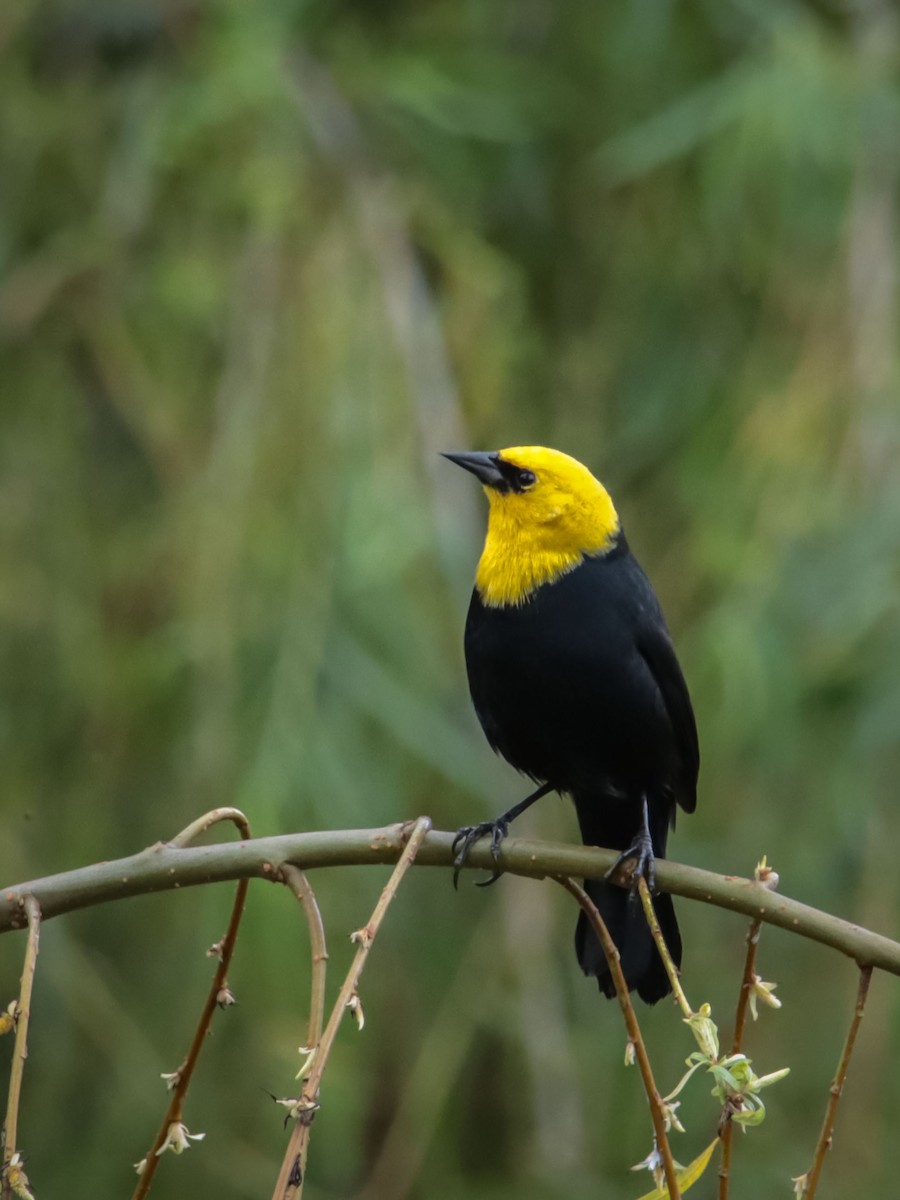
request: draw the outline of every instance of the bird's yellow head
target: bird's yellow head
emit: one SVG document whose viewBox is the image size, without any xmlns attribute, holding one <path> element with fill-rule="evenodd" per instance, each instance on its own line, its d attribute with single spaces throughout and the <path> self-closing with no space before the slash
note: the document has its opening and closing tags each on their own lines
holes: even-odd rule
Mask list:
<svg viewBox="0 0 900 1200">
<path fill-rule="evenodd" d="M 451 453 L 444 456 L 473 473 L 482 483 L 490 503 L 487 537 L 476 575 L 476 586 L 483 602 L 492 608 L 524 604 L 540 585 L 551 583 L 579 565 L 587 555 L 601 555 L 613 547 L 619 532 L 619 520 L 608 492 L 584 465 L 565 453 L 542 447 L 516 447 L 490 453 Z"/>
</svg>

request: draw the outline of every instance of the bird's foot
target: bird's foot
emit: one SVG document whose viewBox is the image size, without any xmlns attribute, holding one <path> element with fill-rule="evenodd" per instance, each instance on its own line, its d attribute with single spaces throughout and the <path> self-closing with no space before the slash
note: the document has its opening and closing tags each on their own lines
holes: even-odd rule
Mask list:
<svg viewBox="0 0 900 1200">
<path fill-rule="evenodd" d="M 508 833 L 508 821 L 504 816 L 498 819 L 460 828 L 455 835 L 451 848 L 454 855 L 454 872 L 453 879 L 454 887 L 458 887 L 458 878 L 461 870 L 464 866 L 474 845 L 483 837 L 490 835 L 490 853 L 495 865 L 491 877 L 487 880 L 479 883 L 475 886 L 488 886 L 496 881 L 502 873 L 499 866 L 499 856 L 501 843 Z"/>
<path fill-rule="evenodd" d="M 612 866 L 606 873 L 605 878 L 610 879 L 615 877 L 621 866 L 630 861 L 635 862 L 630 872 L 630 882 L 632 893 L 636 895 L 639 879 L 644 878 L 651 893 L 655 892 L 655 857 L 649 831 L 642 829 L 628 848 L 619 854 Z"/>
</svg>

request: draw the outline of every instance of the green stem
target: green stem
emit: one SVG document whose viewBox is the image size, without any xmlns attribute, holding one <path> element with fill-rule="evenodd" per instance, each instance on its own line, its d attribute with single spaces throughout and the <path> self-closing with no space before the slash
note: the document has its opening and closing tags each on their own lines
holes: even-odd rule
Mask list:
<svg viewBox="0 0 900 1200">
<path fill-rule="evenodd" d="M 311 965 L 311 987 L 310 1008 L 305 1045 L 306 1052 L 319 1056 L 324 1019 L 326 966 L 328 958 L 323 923 L 315 896 L 305 874 L 291 864 L 285 864 L 281 869 L 284 882 L 293 892 L 302 905 L 309 929 Z M 309 1142 L 308 1131 L 305 1137 L 302 1132 L 303 1125 L 296 1121 L 273 1194 L 276 1199 L 288 1194 L 292 1173 L 301 1180 L 305 1179 Z"/>
<path fill-rule="evenodd" d="M 672 958 L 658 922 L 649 888 L 645 879 L 641 877 L 638 881 L 639 894 L 647 921 L 652 935 L 663 962 L 674 996 L 685 1018 L 690 1018 L 694 1015 L 680 982 L 679 971 Z"/>
</svg>

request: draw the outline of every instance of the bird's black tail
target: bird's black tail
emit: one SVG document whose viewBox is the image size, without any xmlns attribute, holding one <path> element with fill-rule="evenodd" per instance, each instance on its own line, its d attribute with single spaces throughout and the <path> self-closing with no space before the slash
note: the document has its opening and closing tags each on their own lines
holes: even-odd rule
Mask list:
<svg viewBox="0 0 900 1200">
<path fill-rule="evenodd" d="M 597 880 L 585 880 L 585 889 L 600 913 L 619 952 L 622 970 L 629 990 L 636 990 L 644 1002 L 653 1004 L 671 991 L 662 960 L 654 942 L 638 895 L 620 887 Z M 639 802 L 594 795 L 589 797 L 578 795 L 575 800 L 583 841 L 588 845 L 597 845 L 624 851 L 632 844 L 640 826 L 641 816 Z M 576 928 L 575 943 L 578 960 L 585 974 L 596 977 L 601 991 L 608 997 L 615 997 L 615 987 L 599 940 L 582 911 Z M 682 943 L 671 897 L 666 892 L 654 895 L 654 907 L 665 942 L 676 965 L 681 967 Z M 651 806 L 650 829 L 654 853 L 664 857 L 668 828 L 668 813 L 655 814 Z"/>
</svg>

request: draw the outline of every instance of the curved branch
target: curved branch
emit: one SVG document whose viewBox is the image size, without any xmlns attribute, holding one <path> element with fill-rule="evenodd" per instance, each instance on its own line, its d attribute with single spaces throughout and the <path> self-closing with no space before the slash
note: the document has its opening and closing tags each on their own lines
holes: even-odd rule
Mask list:
<svg viewBox="0 0 900 1200">
<path fill-rule="evenodd" d="M 314 893 L 305 874 L 292 864 L 284 864 L 281 869 L 282 879 L 301 903 L 307 920 L 310 942 L 311 964 L 311 987 L 310 1006 L 305 1043 L 299 1050 L 308 1055 L 298 1078 L 308 1071 L 318 1052 L 323 1030 L 325 999 L 326 965 L 328 959 L 323 922 Z M 291 1178 L 305 1179 L 309 1140 L 308 1136 L 300 1137 L 301 1122 L 297 1120 L 291 1138 L 292 1144 L 285 1153 L 273 1197 L 283 1197 L 289 1192 Z M 299 1106 L 299 1101 L 280 1101 Z"/>
<path fill-rule="evenodd" d="M 173 1136 L 173 1131 L 180 1128 L 189 1137 L 182 1121 L 184 1102 L 203 1047 L 209 1034 L 215 1008 L 235 1003 L 227 987 L 227 973 L 233 956 L 250 880 L 243 878 L 238 881 L 227 930 L 223 938 L 206 953 L 217 958 L 218 964 L 186 1056 L 172 1076 L 167 1076 L 172 1094 L 166 1113 L 149 1153 L 136 1167 L 139 1177 L 131 1200 L 141 1200 L 148 1195 L 161 1155 Z M 244 814 L 236 808 L 225 807 L 211 810 L 193 822 L 173 839 L 169 846 L 180 851 L 217 823 L 229 821 L 236 825 L 242 838 L 250 838 L 250 826 Z"/>
<path fill-rule="evenodd" d="M 621 966 L 619 952 L 597 908 L 586 891 L 573 880 L 564 877 L 558 881 L 575 897 L 590 923 L 601 945 L 615 988 L 617 998 L 621 1008 L 628 1036 L 643 1082 L 654 1129 L 654 1149 L 659 1156 L 669 1198 L 680 1200 L 681 1194 L 675 1164 L 667 1134 L 667 1125 L 665 1105 L 656 1085 L 650 1061 Z"/>
<path fill-rule="evenodd" d="M 15 1038 L 8 1093 L 6 1116 L 0 1136 L 0 1191 L 4 1200 L 16 1195 L 30 1194 L 22 1165 L 22 1158 L 17 1148 L 18 1117 L 25 1062 L 28 1056 L 27 1037 L 31 1011 L 31 999 L 38 954 L 42 916 L 38 902 L 34 896 L 26 896 L 24 905 L 29 931 L 18 1000 L 15 1007 Z"/>
<path fill-rule="evenodd" d="M 402 823 L 377 829 L 331 831 L 288 835 L 181 849 L 161 842 L 133 856 L 0 889 L 0 933 L 26 925 L 25 900 L 30 893 L 39 901 L 44 920 L 77 909 L 131 896 L 253 876 L 278 881 L 278 867 L 289 862 L 305 870 L 325 866 L 395 864 L 405 846 Z M 673 894 L 725 908 L 782 928 L 835 949 L 860 964 L 900 975 L 900 943 L 777 893 L 747 878 L 718 874 L 666 860 L 658 860 L 656 876 L 660 888 Z M 530 877 L 563 876 L 602 878 L 616 859 L 616 852 L 597 848 L 510 838 L 503 845 L 500 862 L 506 872 Z M 452 868 L 452 833 L 432 831 L 424 841 L 417 858 L 417 865 Z M 483 870 L 494 869 L 488 844 L 474 846 L 465 866 Z"/>
<path fill-rule="evenodd" d="M 383 889 L 368 923 L 350 936 L 357 948 L 351 966 L 340 988 L 327 1024 L 316 1044 L 309 1074 L 305 1078 L 295 1121 L 272 1200 L 302 1195 L 305 1178 L 304 1171 L 308 1148 L 311 1124 L 319 1105 L 319 1092 L 324 1071 L 339 1029 L 348 1011 L 354 1014 L 360 1031 L 364 1021 L 357 989 L 368 955 L 388 908 L 396 895 L 399 885 L 410 866 L 414 863 L 418 851 L 431 826 L 429 817 L 420 817 L 412 827 L 405 826 L 405 845 L 394 871 Z"/>
</svg>

